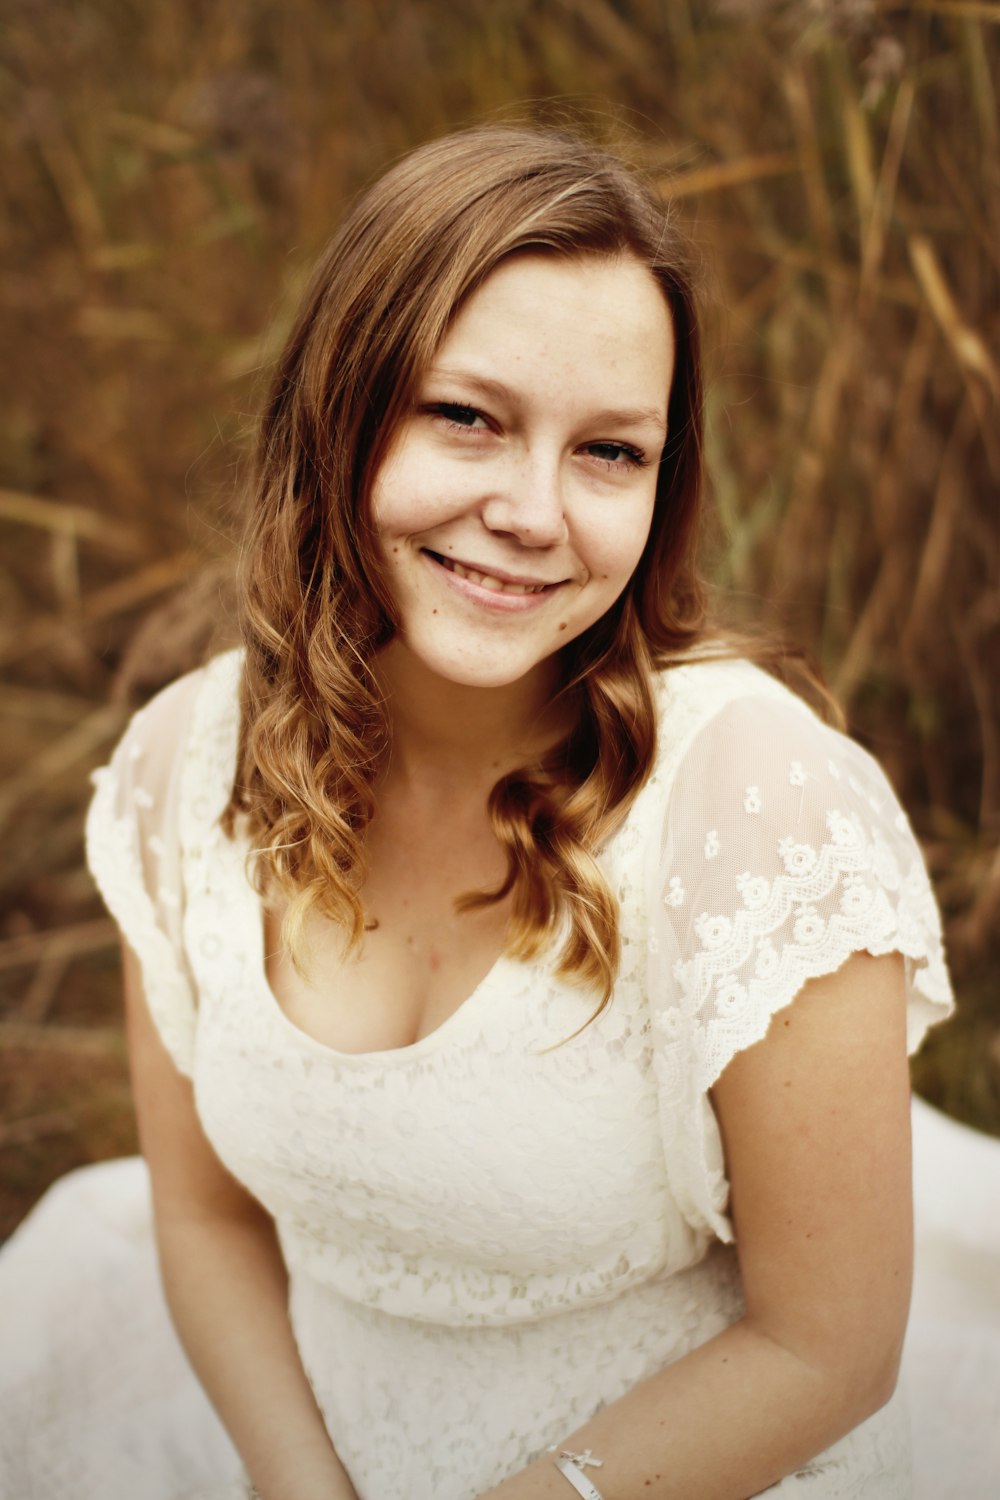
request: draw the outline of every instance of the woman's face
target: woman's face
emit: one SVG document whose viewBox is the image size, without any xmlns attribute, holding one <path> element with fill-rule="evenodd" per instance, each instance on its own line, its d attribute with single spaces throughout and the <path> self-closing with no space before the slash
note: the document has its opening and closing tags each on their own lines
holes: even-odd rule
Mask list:
<svg viewBox="0 0 1000 1500">
<path fill-rule="evenodd" d="M 666 301 L 653 275 L 636 260 L 523 253 L 502 262 L 461 310 L 435 355 L 373 484 L 372 510 L 388 586 L 396 606 L 399 630 L 389 648 L 396 672 L 408 661 L 454 684 L 494 688 L 550 673 L 553 655 L 604 615 L 624 589 L 642 554 L 651 525 L 673 364 L 672 325 Z"/>
</svg>

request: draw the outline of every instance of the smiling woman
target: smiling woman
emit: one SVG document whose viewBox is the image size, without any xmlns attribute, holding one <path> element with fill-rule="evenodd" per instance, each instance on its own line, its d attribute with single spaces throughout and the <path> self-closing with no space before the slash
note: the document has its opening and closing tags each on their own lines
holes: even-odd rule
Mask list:
<svg viewBox="0 0 1000 1500">
<path fill-rule="evenodd" d="M 770 1487 L 785 1500 L 901 1500 L 910 1493 L 906 1418 L 894 1389 L 910 1296 L 909 1050 L 951 1003 L 936 908 L 906 819 L 875 762 L 710 628 L 696 562 L 702 500 L 699 341 L 684 246 L 662 205 L 622 163 L 573 136 L 491 127 L 430 144 L 398 163 L 356 203 L 319 266 L 265 412 L 241 578 L 243 647 L 173 685 L 134 720 L 98 786 L 88 825 L 90 863 L 122 931 L 134 1086 L 165 1299 L 201 1386 L 179 1364 L 152 1279 L 146 1184 L 140 1172 L 126 1248 L 77 1259 L 70 1308 L 48 1309 L 59 1338 L 11 1381 L 0 1458 L 4 1494 L 158 1500 L 257 1493 L 265 1500 L 568 1500 L 739 1500 Z"/>
</svg>

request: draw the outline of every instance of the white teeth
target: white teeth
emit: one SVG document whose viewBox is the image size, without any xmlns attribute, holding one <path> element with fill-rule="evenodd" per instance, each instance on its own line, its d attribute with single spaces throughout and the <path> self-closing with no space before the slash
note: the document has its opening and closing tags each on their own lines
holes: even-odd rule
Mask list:
<svg viewBox="0 0 1000 1500">
<path fill-rule="evenodd" d="M 517 594 L 541 593 L 547 585 L 543 584 L 508 583 L 492 575 L 480 573 L 450 559 L 440 558 L 442 564 L 457 576 L 470 581 L 493 592 Z"/>
</svg>

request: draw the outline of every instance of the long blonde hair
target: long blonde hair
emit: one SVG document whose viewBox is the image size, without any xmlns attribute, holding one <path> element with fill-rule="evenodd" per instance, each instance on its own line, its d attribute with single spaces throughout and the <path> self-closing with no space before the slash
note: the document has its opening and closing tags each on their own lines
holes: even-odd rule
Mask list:
<svg viewBox="0 0 1000 1500">
<path fill-rule="evenodd" d="M 618 906 L 595 858 L 651 771 L 657 743 L 652 671 L 685 653 L 704 631 L 705 602 L 696 564 L 702 481 L 701 367 L 688 249 L 667 208 L 621 160 L 571 134 L 529 127 L 493 126 L 466 131 L 421 147 L 399 162 L 358 200 L 323 255 L 279 365 L 263 420 L 240 581 L 244 665 L 240 749 L 236 779 L 224 823 L 230 834 L 241 817 L 256 853 L 256 877 L 263 894 L 286 899 L 283 936 L 295 955 L 307 911 L 317 909 L 342 925 L 348 949 L 362 940 L 366 829 L 374 811 L 374 786 L 390 745 L 390 727 L 372 670 L 372 659 L 394 633 L 393 602 L 382 578 L 368 506 L 372 482 L 421 377 L 458 310 L 503 258 L 524 248 L 564 257 L 630 255 L 648 268 L 663 290 L 675 332 L 675 363 L 652 529 L 636 572 L 613 608 L 562 652 L 574 728 L 542 761 L 501 778 L 489 797 L 489 816 L 508 863 L 501 887 L 461 898 L 463 910 L 510 897 L 507 952 L 528 959 L 547 945 L 564 913 L 570 918 L 557 972 L 610 996 L 619 958 Z"/>
</svg>

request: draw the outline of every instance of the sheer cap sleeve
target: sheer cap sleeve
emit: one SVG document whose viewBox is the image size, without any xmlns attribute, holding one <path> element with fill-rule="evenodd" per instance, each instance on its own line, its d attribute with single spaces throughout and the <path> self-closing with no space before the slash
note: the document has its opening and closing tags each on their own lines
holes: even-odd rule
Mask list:
<svg viewBox="0 0 1000 1500">
<path fill-rule="evenodd" d="M 797 697 L 747 664 L 722 664 L 693 669 L 716 677 L 714 690 L 722 705 L 699 715 L 669 779 L 662 825 L 650 862 L 650 990 L 654 1012 L 655 1055 L 668 1166 L 680 1208 L 693 1226 L 731 1241 L 721 1140 L 708 1092 L 735 1054 L 763 1038 L 775 1013 L 791 1002 L 808 980 L 835 972 L 853 952 L 900 953 L 906 960 L 908 1048 L 915 1051 L 930 1024 L 948 1014 L 953 1001 L 943 955 L 940 918 L 918 846 L 884 772 L 862 748 L 819 720 Z"/>
<path fill-rule="evenodd" d="M 108 765 L 94 773 L 95 791 L 86 822 L 87 861 L 105 902 L 140 965 L 149 1010 L 173 1062 L 185 1076 L 191 1076 L 197 1011 L 195 991 L 184 955 L 182 924 L 184 903 L 180 830 L 190 727 L 205 673 L 196 671 L 167 688 L 132 718 Z"/>
</svg>

